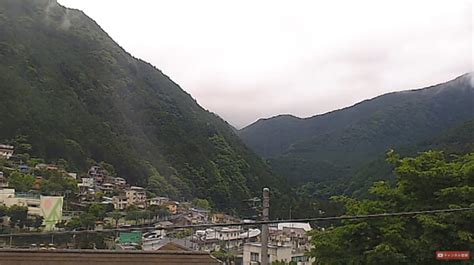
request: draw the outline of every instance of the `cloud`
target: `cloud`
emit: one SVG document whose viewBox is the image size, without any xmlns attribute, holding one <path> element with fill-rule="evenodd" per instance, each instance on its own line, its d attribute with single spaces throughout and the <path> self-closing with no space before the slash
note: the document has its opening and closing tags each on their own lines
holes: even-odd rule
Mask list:
<svg viewBox="0 0 474 265">
<path fill-rule="evenodd" d="M 245 0 L 232 2 L 216 0 L 188 1 L 154 1 L 138 0 L 131 2 L 123 0 L 58 0 L 61 4 L 83 10 L 100 24 L 117 42 L 134 55 L 154 64 L 190 93 L 206 108 L 217 113 L 237 127 L 242 127 L 260 118 L 286 113 L 306 117 L 343 107 L 388 92 L 422 87 L 445 81 L 472 70 L 472 4 L 470 0 L 450 1 L 377 1 L 373 0 L 349 1 L 255 1 Z"/>
</svg>

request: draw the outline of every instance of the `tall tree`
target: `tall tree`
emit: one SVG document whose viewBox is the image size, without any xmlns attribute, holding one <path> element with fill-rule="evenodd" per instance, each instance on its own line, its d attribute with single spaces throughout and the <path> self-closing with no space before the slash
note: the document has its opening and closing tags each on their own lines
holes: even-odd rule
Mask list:
<svg viewBox="0 0 474 265">
<path fill-rule="evenodd" d="M 469 250 L 474 248 L 474 227 L 471 222 L 474 218 L 474 211 L 465 212 L 447 213 L 432 215 L 419 215 L 410 218 L 394 217 L 360 220 L 350 220 L 344 221 L 339 225 L 323 231 L 312 231 L 312 241 L 313 247 L 310 253 L 319 264 L 433 264 L 436 250 Z M 474 207 L 474 154 L 448 159 L 440 152 L 429 151 L 421 154 L 417 157 L 400 159 L 394 152 L 389 153 L 388 160 L 396 166 L 397 184 L 393 186 L 386 182 L 378 182 L 370 189 L 372 199 L 358 200 L 347 197 L 336 197 L 335 200 L 344 203 L 348 215 L 376 214 L 380 213 L 448 208 Z"/>
</svg>

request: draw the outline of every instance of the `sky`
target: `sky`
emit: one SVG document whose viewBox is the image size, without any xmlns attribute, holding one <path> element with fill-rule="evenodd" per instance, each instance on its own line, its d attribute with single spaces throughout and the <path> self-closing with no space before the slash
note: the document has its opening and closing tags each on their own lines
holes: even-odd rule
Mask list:
<svg viewBox="0 0 474 265">
<path fill-rule="evenodd" d="M 241 128 L 259 119 L 284 114 L 307 117 L 341 108 L 389 92 L 425 87 L 446 81 L 473 70 L 473 4 L 471 0 L 399 0 L 317 1 L 241 0 L 237 1 L 215 0 L 57 0 L 64 6 L 81 10 L 94 20 L 119 44 L 134 56 L 149 62 L 161 70 L 195 98 L 201 106 L 219 115 L 237 128 Z"/>
</svg>

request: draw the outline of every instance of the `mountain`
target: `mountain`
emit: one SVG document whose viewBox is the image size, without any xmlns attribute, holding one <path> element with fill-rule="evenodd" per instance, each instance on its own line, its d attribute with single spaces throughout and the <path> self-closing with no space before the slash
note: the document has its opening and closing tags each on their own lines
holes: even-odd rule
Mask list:
<svg viewBox="0 0 474 265">
<path fill-rule="evenodd" d="M 274 175 L 261 159 L 245 146 L 227 123 L 216 115 L 204 109 L 188 94 L 157 68 L 141 60 L 133 57 L 112 40 L 94 21 L 78 10 L 68 9 L 60 5 L 54 0 L 1 0 L 0 8 L 0 143 L 21 135 L 26 137 L 32 146 L 32 155 L 50 160 L 67 159 L 72 170 L 85 171 L 90 164 L 102 161 L 112 164 L 120 176 L 127 178 L 132 184 L 146 185 L 149 191 L 158 195 L 166 195 L 176 198 L 207 198 L 217 209 L 240 210 L 245 208 L 241 201 L 260 194 L 262 187 L 268 186 L 276 193 L 286 191 L 285 180 Z"/>
<path fill-rule="evenodd" d="M 350 186 L 344 180 L 350 179 L 360 170 L 382 155 L 388 150 L 418 145 L 422 142 L 430 140 L 441 133 L 474 119 L 474 89 L 472 85 L 472 74 L 466 74 L 455 79 L 445 83 L 421 89 L 386 94 L 357 104 L 347 108 L 304 119 L 286 115 L 260 120 L 239 131 L 240 138 L 258 154 L 268 159 L 274 170 L 290 179 L 294 183 L 303 183 L 309 181 L 317 182 L 321 188 L 327 188 L 326 183 L 339 183 L 330 190 L 343 194 Z"/>
</svg>

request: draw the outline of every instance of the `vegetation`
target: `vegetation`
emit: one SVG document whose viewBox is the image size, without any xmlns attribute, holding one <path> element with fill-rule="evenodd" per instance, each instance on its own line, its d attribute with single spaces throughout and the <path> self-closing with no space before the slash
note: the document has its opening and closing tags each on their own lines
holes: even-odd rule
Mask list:
<svg viewBox="0 0 474 265">
<path fill-rule="evenodd" d="M 347 220 L 338 225 L 324 231 L 312 231 L 312 241 L 313 247 L 310 253 L 316 259 L 318 264 L 433 264 L 435 250 L 469 250 L 474 248 L 474 228 L 471 223 L 474 218 L 474 212 L 458 212 L 432 215 L 419 215 L 412 217 L 388 217 L 375 219 L 355 220 Z M 447 157 L 441 152 L 430 151 L 421 154 L 417 157 L 401 158 L 393 152 L 389 153 L 388 161 L 395 166 L 394 172 L 397 177 L 396 185 L 390 185 L 387 181 L 376 182 L 370 190 L 371 198 L 361 200 L 343 196 L 336 197 L 333 199 L 344 204 L 347 215 L 359 215 L 434 209 L 474 207 L 474 153 L 455 157 Z"/>
<path fill-rule="evenodd" d="M 319 196 L 328 196 L 338 194 L 364 193 L 375 179 L 365 180 L 374 175 L 381 179 L 391 178 L 391 169 L 383 161 L 383 154 L 390 148 L 415 150 L 410 155 L 418 151 L 435 148 L 452 152 L 453 148 L 458 151 L 464 148 L 463 152 L 468 151 L 466 142 L 473 139 L 472 132 L 472 122 L 474 118 L 474 89 L 470 82 L 471 75 L 467 74 L 446 83 L 422 89 L 388 94 L 377 97 L 343 109 L 303 119 L 287 115 L 283 115 L 267 119 L 263 119 L 239 131 L 239 135 L 248 146 L 267 160 L 275 172 L 286 177 L 296 187 L 312 181 Z M 461 137 L 451 137 L 449 147 L 442 144 L 453 133 Z M 461 124 L 471 121 L 463 126 Z"/>
<path fill-rule="evenodd" d="M 79 11 L 66 9 L 54 1 L 44 0 L 6 0 L 0 2 L 0 98 L 0 128 L 0 143 L 20 135 L 26 136 L 31 146 L 14 145 L 17 147 L 32 147 L 30 153 L 47 161 L 67 161 L 66 167 L 71 171 L 85 171 L 91 165 L 104 160 L 115 168 L 111 172 L 125 177 L 129 183 L 148 187 L 149 191 L 157 195 L 167 195 L 175 199 L 200 197 L 208 199 L 212 207 L 229 211 L 242 211 L 242 201 L 258 195 L 264 186 L 270 186 L 271 190 L 288 193 L 283 179 L 272 174 L 269 169 L 260 159 L 244 146 L 226 122 L 199 106 L 193 98 L 155 67 L 131 56 L 113 41 L 95 22 Z M 48 183 L 46 192 L 59 190 L 56 183 Z"/>
</svg>

